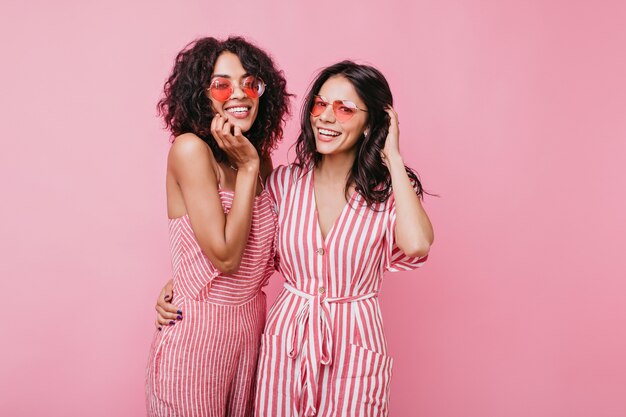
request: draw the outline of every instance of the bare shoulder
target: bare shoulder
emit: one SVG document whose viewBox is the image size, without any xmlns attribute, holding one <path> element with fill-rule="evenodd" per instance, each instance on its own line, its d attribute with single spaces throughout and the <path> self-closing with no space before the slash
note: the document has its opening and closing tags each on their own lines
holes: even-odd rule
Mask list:
<svg viewBox="0 0 626 417">
<path fill-rule="evenodd" d="M 188 163 L 192 162 L 199 163 L 204 162 L 211 166 L 215 166 L 215 159 L 211 149 L 204 140 L 192 133 L 186 133 L 176 137 L 170 149 L 168 158 L 171 164 Z"/>
<path fill-rule="evenodd" d="M 198 136 L 192 133 L 185 133 L 176 137 L 174 140 L 170 150 L 170 155 L 179 156 L 194 156 L 201 155 L 205 156 L 209 153 L 212 157 L 212 152 L 209 146 Z"/>
<path fill-rule="evenodd" d="M 168 162 L 169 168 L 176 172 L 182 172 L 193 171 L 198 172 L 198 170 L 205 171 L 208 169 L 215 172 L 217 163 L 209 146 L 200 138 L 196 135 L 191 133 L 185 133 L 175 138 L 168 155 Z"/>
</svg>

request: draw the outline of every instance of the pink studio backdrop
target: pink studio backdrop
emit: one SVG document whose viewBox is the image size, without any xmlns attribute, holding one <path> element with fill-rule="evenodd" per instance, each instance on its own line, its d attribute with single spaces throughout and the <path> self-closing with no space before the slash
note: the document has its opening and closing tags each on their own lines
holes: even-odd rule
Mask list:
<svg viewBox="0 0 626 417">
<path fill-rule="evenodd" d="M 2 201 L 0 205 L 3 329 L 0 346 L 0 416 L 140 416 L 144 414 L 144 371 L 153 330 L 154 299 L 170 272 L 163 177 L 169 138 L 155 117 L 155 104 L 177 51 L 196 36 L 242 34 L 270 51 L 286 74 L 291 92 L 297 93 L 294 116 L 316 69 L 349 57 L 378 66 L 390 80 L 402 126 L 401 141 L 406 161 L 418 170 L 428 189 L 442 196 L 425 200 L 438 236 L 429 263 L 420 271 L 388 275 L 381 296 L 390 351 L 395 360 L 391 400 L 391 416 L 466 417 L 577 417 L 626 415 L 626 232 L 624 187 L 626 144 L 626 8 L 621 1 L 512 1 L 310 2 L 282 1 L 219 3 L 192 1 L 112 1 L 3 2 L 0 19 L 2 147 L 0 153 Z M 274 160 L 284 164 L 298 128 L 296 115 Z M 272 299 L 282 283 L 277 275 L 268 289 Z"/>
</svg>

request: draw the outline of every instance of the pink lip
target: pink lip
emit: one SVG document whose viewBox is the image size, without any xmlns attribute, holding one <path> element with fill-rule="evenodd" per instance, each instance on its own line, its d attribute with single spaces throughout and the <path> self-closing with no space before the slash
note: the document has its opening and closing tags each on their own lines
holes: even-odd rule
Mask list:
<svg viewBox="0 0 626 417">
<path fill-rule="evenodd" d="M 317 127 L 318 139 L 323 142 L 330 142 L 340 136 L 341 133 L 331 129 L 323 128 L 322 129 L 332 132 L 340 134 L 336 136 L 328 136 L 323 134 L 319 131 L 320 127 Z"/>
<path fill-rule="evenodd" d="M 243 105 L 228 105 L 230 106 L 224 108 L 224 111 L 226 115 L 231 116 L 237 119 L 246 119 L 250 114 L 250 106 L 241 104 Z M 248 108 L 248 110 L 243 112 L 229 112 L 228 110 L 233 108 L 237 108 L 238 107 L 244 107 Z"/>
</svg>

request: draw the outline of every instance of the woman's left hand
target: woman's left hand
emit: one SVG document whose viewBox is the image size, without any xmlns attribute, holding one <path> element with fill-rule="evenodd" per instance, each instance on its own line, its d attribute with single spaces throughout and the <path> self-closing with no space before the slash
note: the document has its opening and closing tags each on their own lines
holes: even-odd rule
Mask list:
<svg viewBox="0 0 626 417">
<path fill-rule="evenodd" d="M 383 161 L 387 160 L 392 157 L 400 154 L 399 145 L 399 125 L 397 113 L 395 111 L 392 107 L 388 107 L 386 110 L 390 118 L 388 133 L 386 138 L 384 147 L 381 154 Z"/>
</svg>

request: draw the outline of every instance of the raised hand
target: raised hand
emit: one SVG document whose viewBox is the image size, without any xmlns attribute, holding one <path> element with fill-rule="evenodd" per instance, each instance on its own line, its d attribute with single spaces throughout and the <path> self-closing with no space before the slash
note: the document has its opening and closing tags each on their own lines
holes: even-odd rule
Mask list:
<svg viewBox="0 0 626 417">
<path fill-rule="evenodd" d="M 227 155 L 231 163 L 238 169 L 254 170 L 259 171 L 260 161 L 259 156 L 257 151 L 248 139 L 243 135 L 241 130 L 238 126 L 234 126 L 229 122 L 227 118 L 217 113 L 211 122 L 211 132 L 218 145 Z"/>
<path fill-rule="evenodd" d="M 384 147 L 381 153 L 381 156 L 385 162 L 390 158 L 400 154 L 399 145 L 399 123 L 397 114 L 392 107 L 388 107 L 386 111 L 389 116 L 390 120 L 389 125 L 388 134 L 386 138 Z"/>
</svg>

